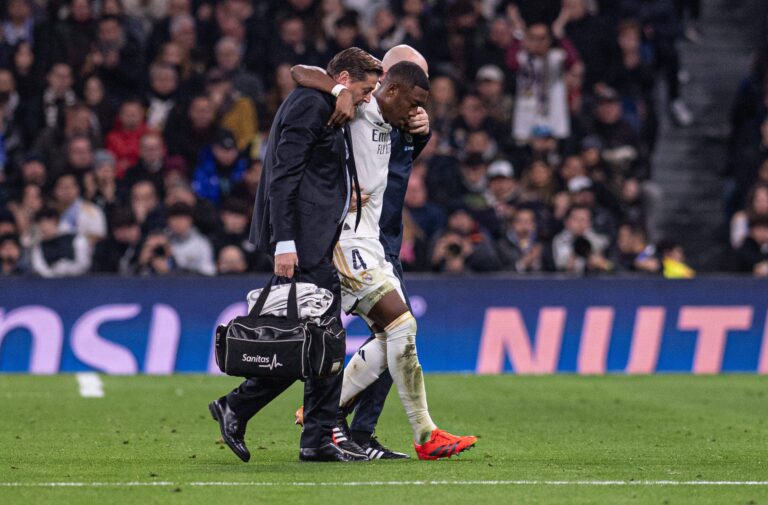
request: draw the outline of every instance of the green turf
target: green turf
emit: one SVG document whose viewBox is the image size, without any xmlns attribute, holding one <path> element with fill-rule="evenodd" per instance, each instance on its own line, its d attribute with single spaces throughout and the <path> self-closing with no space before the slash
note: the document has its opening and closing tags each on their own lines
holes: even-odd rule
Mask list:
<svg viewBox="0 0 768 505">
<path fill-rule="evenodd" d="M 247 443 L 254 457 L 245 465 L 218 441 L 218 430 L 205 405 L 237 383 L 238 379 L 195 376 L 149 377 L 103 377 L 105 398 L 80 399 L 74 375 L 42 377 L 0 375 L 0 482 L 34 483 L 55 482 L 173 482 L 169 487 L 0 488 L 0 504 L 89 503 L 314 503 L 429 503 L 478 505 L 485 503 L 768 503 L 767 486 L 559 486 L 530 484 L 417 486 L 323 487 L 295 486 L 296 482 L 560 480 L 768 481 L 768 376 L 541 377 L 429 375 L 427 381 L 431 412 L 440 426 L 457 433 L 474 433 L 480 437 L 477 448 L 458 459 L 433 462 L 375 462 L 352 464 L 298 464 L 298 429 L 293 426 L 293 412 L 301 400 L 301 391 L 296 385 L 257 416 L 249 425 Z M 408 425 L 396 395 L 390 396 L 378 431 L 381 439 L 394 448 L 412 450 Z M 190 482 L 272 482 L 270 487 L 195 487 Z"/>
</svg>

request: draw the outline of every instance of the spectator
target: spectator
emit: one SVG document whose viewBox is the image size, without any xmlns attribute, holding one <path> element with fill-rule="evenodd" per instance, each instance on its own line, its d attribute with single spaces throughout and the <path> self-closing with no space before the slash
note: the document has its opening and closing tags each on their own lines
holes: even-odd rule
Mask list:
<svg viewBox="0 0 768 505">
<path fill-rule="evenodd" d="M 96 41 L 96 35 L 97 29 L 90 0 L 71 0 L 68 17 L 60 22 L 55 23 L 53 43 L 50 48 L 50 54 L 43 54 L 44 66 L 48 66 L 53 62 L 62 62 L 72 72 L 80 76 L 84 67 L 87 63 L 89 52 Z"/>
<path fill-rule="evenodd" d="M 511 96 L 505 93 L 504 81 L 505 77 L 503 71 L 497 65 L 483 65 L 477 72 L 476 77 L 476 84 L 477 92 L 485 107 L 489 112 L 489 116 L 496 122 L 504 128 L 503 134 L 504 138 L 508 137 L 510 125 L 512 124 L 514 106 L 514 102 Z"/>
<path fill-rule="evenodd" d="M 592 213 L 589 208 L 575 205 L 568 210 L 565 221 L 565 229 L 554 237 L 552 243 L 552 254 L 555 268 L 559 271 L 583 275 L 592 272 L 606 272 L 612 270 L 613 266 L 606 258 L 605 254 L 608 248 L 609 242 L 606 237 L 595 232 L 592 228 Z"/>
<path fill-rule="evenodd" d="M 102 136 L 112 128 L 116 113 L 114 105 L 107 97 L 103 81 L 96 75 L 92 75 L 86 79 L 83 92 L 84 100 L 85 104 L 91 111 L 96 123 L 94 128 L 100 137 Z"/>
<path fill-rule="evenodd" d="M 168 222 L 167 232 L 174 261 L 178 268 L 185 271 L 206 275 L 214 275 L 217 269 L 214 262 L 213 249 L 209 240 L 202 235 L 193 225 L 193 208 L 185 204 L 175 204 L 168 208 L 167 216 Z"/>
<path fill-rule="evenodd" d="M 521 200 L 528 203 L 537 204 L 551 205 L 558 189 L 558 185 L 552 167 L 543 161 L 535 161 L 523 175 L 521 183 L 522 188 L 521 195 Z"/>
<path fill-rule="evenodd" d="M 596 194 L 597 189 L 594 183 L 587 177 L 582 176 L 571 179 L 568 184 L 568 190 L 571 196 L 571 201 L 574 205 L 589 208 L 591 212 L 593 229 L 598 233 L 612 239 L 616 238 L 616 216 L 607 208 L 602 205 L 597 201 Z"/>
<path fill-rule="evenodd" d="M 117 197 L 116 164 L 114 156 L 108 151 L 104 150 L 100 150 L 95 153 L 94 160 L 94 172 L 85 175 L 84 184 L 86 191 L 86 199 L 97 205 L 103 211 L 106 216 L 109 216 L 115 211 L 118 204 Z"/>
<path fill-rule="evenodd" d="M 125 8 L 122 0 L 103 0 L 100 13 L 102 17 L 112 16 L 116 18 L 122 26 L 127 37 L 131 39 L 140 49 L 145 40 L 145 33 L 144 28 L 140 20 L 132 16 L 126 15 Z"/>
<path fill-rule="evenodd" d="M 439 231 L 445 226 L 445 214 L 441 207 L 432 203 L 428 199 L 428 190 L 423 178 L 413 174 L 409 179 L 404 203 L 414 227 L 421 231 L 427 241 L 431 240 L 435 235 Z"/>
<path fill-rule="evenodd" d="M 220 250 L 217 257 L 217 273 L 220 275 L 233 275 L 245 273 L 248 267 L 244 251 L 236 245 L 228 245 Z"/>
<path fill-rule="evenodd" d="M 258 104 L 264 101 L 264 88 L 258 76 L 245 69 L 242 64 L 242 59 L 244 52 L 243 44 L 230 37 L 223 37 L 217 43 L 215 47 L 215 52 L 216 68 L 222 72 L 231 83 L 234 90 L 246 97 L 250 98 L 254 104 Z"/>
<path fill-rule="evenodd" d="M 93 150 L 101 145 L 101 138 L 95 127 L 96 121 L 90 109 L 82 104 L 76 104 L 66 109 L 63 127 L 47 127 L 38 138 L 34 149 L 40 152 L 46 165 L 50 167 L 55 172 L 68 171 L 74 171 L 80 174 L 84 173 L 92 168 L 92 162 Z"/>
<path fill-rule="evenodd" d="M 0 235 L 0 277 L 4 277 L 16 275 L 20 275 L 26 273 L 23 263 L 22 248 L 16 235 L 10 234 Z"/>
<path fill-rule="evenodd" d="M 21 245 L 26 249 L 31 247 L 37 237 L 37 231 L 34 224 L 35 215 L 44 207 L 44 200 L 42 190 L 38 185 L 30 183 L 23 187 L 19 200 L 10 202 L 9 209 L 13 215 L 16 228 L 15 232 L 19 237 Z"/>
<path fill-rule="evenodd" d="M 529 142 L 531 132 L 535 126 L 541 125 L 550 127 L 556 139 L 562 139 L 570 136 L 570 119 L 568 108 L 564 74 L 578 63 L 578 56 L 572 45 L 565 39 L 561 39 L 558 46 L 553 45 L 552 33 L 545 23 L 536 23 L 527 27 L 524 41 L 514 41 L 507 55 L 507 66 L 517 74 L 516 96 L 513 135 L 518 144 Z"/>
<path fill-rule="evenodd" d="M 212 145 L 204 150 L 200 163 L 195 170 L 193 187 L 197 195 L 208 200 L 217 205 L 230 194 L 234 185 L 242 179 L 247 166 L 246 160 L 240 156 L 234 136 L 231 131 L 224 129 L 217 132 Z"/>
<path fill-rule="evenodd" d="M 748 225 L 750 218 L 768 214 L 768 184 L 763 183 L 759 183 L 752 188 L 747 198 L 747 203 L 746 208 L 738 212 L 732 217 L 730 227 L 730 241 L 731 245 L 734 249 L 738 249 L 743 243 L 748 234 L 749 229 Z"/>
<path fill-rule="evenodd" d="M 474 94 L 468 94 L 462 99 L 458 117 L 453 122 L 451 126 L 450 140 L 451 146 L 455 149 L 460 151 L 465 149 L 469 134 L 478 131 L 485 131 L 499 144 L 503 143 L 503 127 L 494 120 L 488 116 L 488 112 L 480 97 Z"/>
<path fill-rule="evenodd" d="M 635 272 L 658 273 L 661 271 L 661 263 L 656 256 L 656 251 L 654 247 L 648 243 L 646 234 L 643 229 L 636 225 L 628 224 L 623 224 L 618 228 L 617 250 L 615 263 L 618 269 L 625 271 Z"/>
<path fill-rule="evenodd" d="M 59 220 L 59 214 L 55 209 L 43 208 L 36 216 L 35 221 L 40 231 L 40 241 L 33 246 L 31 253 L 31 265 L 34 272 L 44 278 L 78 276 L 87 272 L 91 265 L 90 246 L 85 236 L 63 232 Z"/>
<path fill-rule="evenodd" d="M 617 48 L 612 36 L 613 30 L 600 18 L 590 13 L 588 9 L 588 0 L 563 0 L 560 12 L 552 27 L 552 31 L 555 37 L 561 40 L 565 38 L 573 44 L 586 70 L 584 81 L 586 89 L 591 90 L 596 83 L 605 81 L 608 77 L 612 59 L 616 58 Z"/>
<path fill-rule="evenodd" d="M 255 107 L 251 99 L 241 95 L 238 91 L 234 89 L 230 80 L 222 71 L 214 69 L 206 75 L 206 89 L 220 126 L 229 130 L 234 134 L 238 150 L 242 150 L 253 141 L 258 130 L 258 123 Z"/>
<path fill-rule="evenodd" d="M 317 54 L 306 33 L 305 21 L 298 15 L 289 14 L 278 21 L 278 36 L 269 52 L 270 68 L 275 69 L 280 63 L 316 65 L 320 63 L 318 54 Z"/>
<path fill-rule="evenodd" d="M 316 45 L 324 49 L 321 56 L 324 61 L 330 61 L 334 55 L 343 50 L 355 46 L 364 49 L 368 47 L 360 32 L 359 21 L 359 15 L 354 11 L 344 11 L 334 22 L 334 26 L 330 33 Z"/>
<path fill-rule="evenodd" d="M 695 271 L 686 264 L 684 249 L 680 244 L 673 240 L 662 240 L 657 246 L 658 253 L 662 259 L 663 274 L 665 278 L 671 279 L 692 278 L 695 276 Z"/>
<path fill-rule="evenodd" d="M 734 250 L 732 257 L 732 270 L 739 272 L 749 272 L 758 277 L 768 277 L 768 215 L 752 216 L 749 221 L 749 232 L 747 236 L 740 247 Z"/>
<path fill-rule="evenodd" d="M 291 76 L 290 69 L 293 65 L 286 63 L 282 63 L 275 69 L 274 76 L 275 85 L 267 97 L 266 102 L 267 117 L 268 121 L 263 124 L 260 124 L 263 131 L 268 131 L 271 126 L 271 120 L 275 115 L 279 107 L 288 95 L 298 86 Z"/>
<path fill-rule="evenodd" d="M 149 132 L 142 136 L 139 142 L 139 155 L 137 163 L 128 169 L 120 182 L 120 191 L 123 195 L 126 194 L 128 189 L 132 187 L 134 183 L 140 180 L 149 180 L 154 184 L 158 193 L 162 192 L 164 185 L 164 177 L 166 174 L 166 165 L 165 148 L 162 136 L 159 133 Z"/>
<path fill-rule="evenodd" d="M 166 235 L 164 230 L 156 229 L 151 231 L 142 245 L 139 257 L 139 274 L 145 276 L 160 276 L 169 274 L 177 270 L 177 268 L 168 237 Z"/>
<path fill-rule="evenodd" d="M 92 203 L 85 200 L 81 197 L 82 191 L 81 182 L 74 173 L 67 172 L 58 176 L 54 182 L 52 194 L 54 203 L 59 213 L 56 219 L 63 234 L 75 234 L 87 238 L 90 244 L 94 244 L 99 240 L 105 237 L 107 232 L 106 221 L 103 211 Z"/>
<path fill-rule="evenodd" d="M 609 82 L 619 93 L 623 99 L 626 117 L 636 129 L 641 132 L 645 142 L 652 147 L 656 141 L 657 122 L 654 91 L 656 82 L 653 69 L 643 56 L 641 25 L 635 20 L 625 20 L 618 25 L 618 44 L 621 53 L 620 58 L 616 60 L 610 72 Z"/>
<path fill-rule="evenodd" d="M 622 18 L 629 18 L 638 19 L 643 27 L 643 32 L 652 45 L 655 53 L 657 66 L 663 71 L 666 80 L 670 112 L 675 122 L 681 126 L 690 126 L 694 120 L 694 116 L 684 101 L 680 98 L 680 57 L 676 44 L 682 32 L 680 21 L 675 12 L 673 3 L 669 0 L 646 0 L 639 2 L 632 0 L 621 0 Z"/>
<path fill-rule="evenodd" d="M 435 243 L 431 257 L 433 270 L 452 273 L 477 272 L 498 270 L 501 264 L 490 238 L 485 232 L 480 229 L 478 224 L 465 209 L 459 208 L 450 214 L 446 230 L 440 236 Z"/>
<path fill-rule="evenodd" d="M 456 85 L 450 77 L 446 76 L 439 76 L 432 79 L 431 83 L 430 98 L 427 105 L 428 114 L 430 118 L 430 125 L 433 135 L 437 134 L 442 141 L 438 149 L 443 152 L 450 150 L 449 141 L 452 127 L 458 115 L 458 109 Z"/>
<path fill-rule="evenodd" d="M 591 133 L 600 141 L 602 159 L 606 161 L 610 169 L 609 181 L 614 182 L 626 177 L 634 177 L 644 180 L 650 176 L 646 154 L 636 130 L 624 118 L 620 99 L 616 91 L 610 88 L 603 88 L 597 95 L 597 103 Z"/>
<path fill-rule="evenodd" d="M 69 139 L 66 145 L 66 154 L 65 159 L 66 163 L 59 172 L 70 172 L 75 174 L 80 177 L 93 170 L 94 154 L 94 144 L 88 136 L 82 135 L 75 135 Z"/>
<path fill-rule="evenodd" d="M 139 256 L 141 247 L 141 229 L 138 223 L 130 211 L 125 208 L 115 213 L 110 223 L 111 227 L 111 235 L 96 244 L 93 257 L 92 271 L 98 273 L 116 273 L 124 276 L 135 275 L 138 271 Z"/>
<path fill-rule="evenodd" d="M 164 131 L 164 136 L 169 155 L 182 155 L 188 167 L 195 167 L 198 162 L 198 157 L 201 151 L 205 146 L 210 144 L 215 130 L 214 119 L 215 109 L 210 99 L 206 96 L 196 96 L 186 108 L 177 106 L 169 118 Z"/>
<path fill-rule="evenodd" d="M 482 67 L 489 65 L 494 66 L 499 69 L 506 69 L 506 73 L 503 74 L 504 92 L 509 92 L 513 89 L 510 84 L 514 81 L 514 72 L 507 67 L 506 63 L 507 53 L 513 42 L 513 31 L 507 19 L 503 17 L 497 17 L 490 22 L 487 37 L 484 43 L 478 51 L 474 61 Z M 507 124 L 511 125 L 511 121 Z"/>
<path fill-rule="evenodd" d="M 505 160 L 497 160 L 490 164 L 487 174 L 488 180 L 488 186 L 485 196 L 488 205 L 494 209 L 497 218 L 500 222 L 504 222 L 511 218 L 514 213 L 514 206 L 520 198 L 520 189 L 518 180 L 515 178 L 512 164 Z"/>
<path fill-rule="evenodd" d="M 103 16 L 98 23 L 98 34 L 95 47 L 88 55 L 85 65 L 85 72 L 96 72 L 104 83 L 109 97 L 120 100 L 139 94 L 143 64 L 143 59 L 138 43 L 126 35 L 125 30 L 118 17 L 114 16 Z"/>
<path fill-rule="evenodd" d="M 162 131 L 167 121 L 170 114 L 178 100 L 179 77 L 178 72 L 173 66 L 161 63 L 155 63 L 150 66 L 149 73 L 149 88 L 146 98 L 148 103 L 148 107 L 146 113 L 146 122 L 148 127 L 154 130 Z"/>
<path fill-rule="evenodd" d="M 168 185 L 164 202 L 165 209 L 177 204 L 182 203 L 194 209 L 193 220 L 194 224 L 200 232 L 207 236 L 214 236 L 221 231 L 222 225 L 219 219 L 216 207 L 209 201 L 205 199 L 199 199 L 186 181 L 181 180 Z"/>
<path fill-rule="evenodd" d="M 484 195 L 488 184 L 487 174 L 488 166 L 479 153 L 469 153 L 461 163 L 461 177 L 463 188 L 461 196 L 461 201 L 475 209 L 481 209 L 487 206 Z"/>
<path fill-rule="evenodd" d="M 35 130 L 42 128 L 59 128 L 63 126 L 64 122 L 64 112 L 66 108 L 75 104 L 76 100 L 76 95 L 72 88 L 73 82 L 72 69 L 67 63 L 56 63 L 50 69 L 47 74 L 47 85 L 40 99 L 39 108 L 41 116 L 39 125 L 36 125 Z M 73 0 L 73 8 L 83 2 L 87 4 L 87 0 Z"/>
<path fill-rule="evenodd" d="M 538 237 L 535 211 L 529 207 L 520 207 L 507 217 L 505 228 L 501 237 L 497 242 L 497 248 L 504 269 L 520 273 L 535 272 L 541 271 L 543 266 L 543 249 Z"/>
<path fill-rule="evenodd" d="M 261 159 L 257 158 L 251 160 L 240 181 L 234 184 L 231 194 L 231 197 L 248 202 L 254 202 L 257 194 L 263 168 L 263 163 Z"/>
<path fill-rule="evenodd" d="M 137 180 L 130 189 L 130 208 L 142 231 L 142 236 L 146 236 L 151 232 L 155 230 L 164 228 L 165 224 L 165 215 L 158 196 L 158 191 L 152 182 L 148 180 Z"/>
<path fill-rule="evenodd" d="M 32 10 L 28 0 L 10 0 L 6 5 L 6 19 L 2 24 L 2 40 L 13 47 L 23 42 L 30 43 L 34 41 L 34 20 L 32 14 Z"/>
<path fill-rule="evenodd" d="M 145 111 L 141 102 L 136 99 L 124 100 L 120 108 L 118 119 L 113 129 L 106 136 L 106 148 L 113 153 L 116 159 L 117 178 L 122 178 L 130 167 L 136 164 L 139 159 L 139 149 L 140 139 L 150 131 L 145 122 Z"/>
</svg>

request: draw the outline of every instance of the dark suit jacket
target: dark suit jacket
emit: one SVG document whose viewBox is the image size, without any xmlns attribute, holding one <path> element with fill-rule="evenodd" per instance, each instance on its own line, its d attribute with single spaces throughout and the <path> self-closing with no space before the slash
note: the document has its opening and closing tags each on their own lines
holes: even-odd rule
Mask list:
<svg viewBox="0 0 768 505">
<path fill-rule="evenodd" d="M 336 239 L 347 196 L 345 162 L 346 152 L 343 129 L 325 126 L 334 108 L 334 100 L 331 96 L 300 86 L 289 95 L 278 110 L 270 132 L 261 180 L 256 199 L 250 235 L 250 240 L 261 250 L 270 254 L 276 242 L 295 240 L 300 265 L 304 268 L 312 267 L 329 254 Z"/>
</svg>

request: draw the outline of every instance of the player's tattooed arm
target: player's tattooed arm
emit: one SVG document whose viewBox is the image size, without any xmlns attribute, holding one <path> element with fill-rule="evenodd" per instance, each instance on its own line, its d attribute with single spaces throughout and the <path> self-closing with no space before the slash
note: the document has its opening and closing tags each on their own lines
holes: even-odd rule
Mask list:
<svg viewBox="0 0 768 505">
<path fill-rule="evenodd" d="M 321 68 L 313 66 L 299 65 L 295 65 L 290 69 L 291 75 L 295 82 L 299 85 L 320 91 L 331 95 L 333 90 L 338 83 Z M 340 126 L 350 121 L 354 118 L 355 108 L 351 92 L 344 88 L 337 96 L 335 109 L 328 121 L 328 125 L 333 126 Z"/>
</svg>

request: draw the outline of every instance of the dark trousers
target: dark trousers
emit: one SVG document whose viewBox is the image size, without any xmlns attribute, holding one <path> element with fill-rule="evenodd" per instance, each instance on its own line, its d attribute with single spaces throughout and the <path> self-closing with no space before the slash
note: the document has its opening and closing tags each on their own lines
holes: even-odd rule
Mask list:
<svg viewBox="0 0 768 505">
<path fill-rule="evenodd" d="M 304 427 L 301 437 L 300 448 L 317 448 L 331 441 L 331 434 L 338 412 L 343 374 L 338 374 L 332 377 L 321 379 L 307 379 L 304 388 Z M 295 382 L 289 379 L 249 378 L 225 397 L 234 412 L 243 420 L 248 420 Z M 334 303 L 327 313 L 340 317 L 340 303 L 341 295 L 338 275 L 333 265 L 329 254 L 317 265 L 311 268 L 300 268 L 299 281 L 312 283 L 330 290 L 334 295 Z"/>
<path fill-rule="evenodd" d="M 351 431 L 356 431 L 368 433 L 373 433 L 383 409 L 386 398 L 392 386 L 393 382 L 392 378 L 388 370 L 385 370 L 383 374 L 372 384 L 359 395 L 354 407 L 355 411 L 354 417 L 350 427 Z M 411 308 L 410 303 L 403 280 L 403 272 L 402 265 L 397 256 L 388 255 L 387 260 L 392 264 L 394 272 L 400 281 L 405 300 L 409 308 Z M 372 337 L 361 347 L 363 347 L 374 338 Z"/>
</svg>

